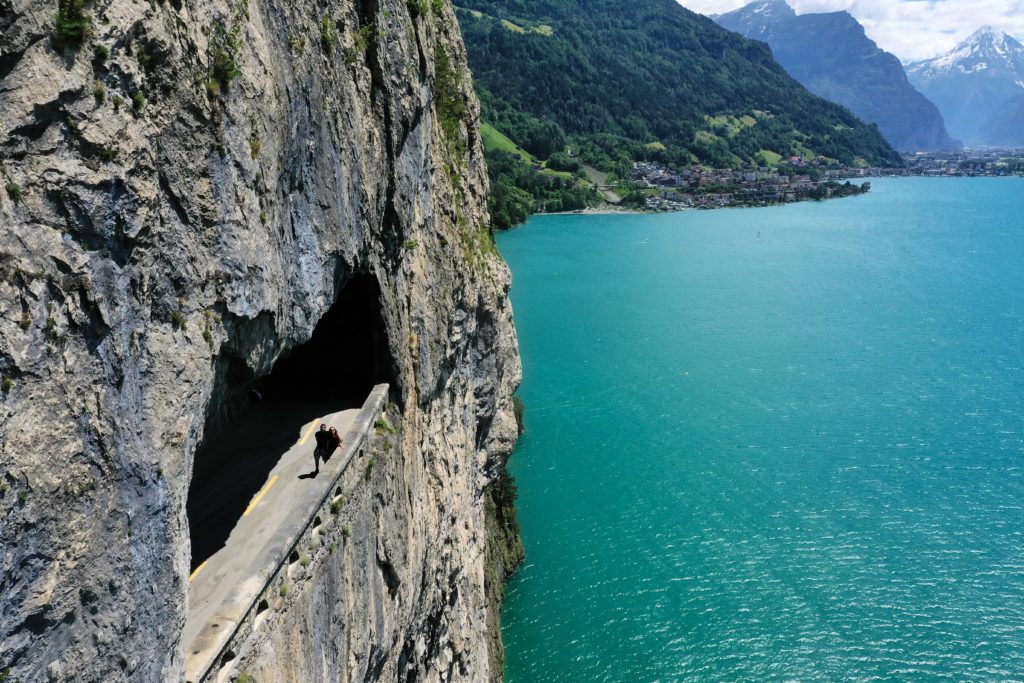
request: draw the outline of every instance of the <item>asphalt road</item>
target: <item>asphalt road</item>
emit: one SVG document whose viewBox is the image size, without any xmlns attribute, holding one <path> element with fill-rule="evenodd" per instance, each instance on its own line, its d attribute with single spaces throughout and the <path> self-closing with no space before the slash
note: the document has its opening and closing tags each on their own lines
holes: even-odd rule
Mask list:
<svg viewBox="0 0 1024 683">
<path fill-rule="evenodd" d="M 292 427 L 293 444 L 282 452 L 282 446 L 265 446 L 261 452 L 247 451 L 255 461 L 270 463 L 277 458 L 256 492 L 242 501 L 246 506 L 235 524 L 233 513 L 220 509 L 208 513 L 199 524 L 233 525 L 223 545 L 205 559 L 195 556 L 202 561 L 194 567 L 190 582 L 190 602 L 183 637 L 188 648 L 205 624 L 214 617 L 219 606 L 242 578 L 249 575 L 249 570 L 256 554 L 265 546 L 290 512 L 305 507 L 296 504 L 300 501 L 324 496 L 341 464 L 340 448 L 327 463 L 321 464 L 319 476 L 310 476 L 313 470 L 314 432 L 322 422 L 335 427 L 344 438 L 359 410 L 350 409 L 323 416 L 311 415 L 296 435 Z M 227 467 L 222 467 L 203 483 L 196 506 L 201 509 L 217 498 L 229 501 L 240 498 L 233 490 L 238 489 L 245 495 L 256 487 L 246 485 L 246 473 L 251 483 L 253 471 L 262 476 L 266 469 L 257 467 L 236 473 Z"/>
</svg>

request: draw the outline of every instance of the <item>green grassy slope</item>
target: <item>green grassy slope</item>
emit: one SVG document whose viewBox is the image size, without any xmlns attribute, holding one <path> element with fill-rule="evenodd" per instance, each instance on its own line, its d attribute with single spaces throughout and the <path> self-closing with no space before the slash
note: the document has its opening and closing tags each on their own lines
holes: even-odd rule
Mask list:
<svg viewBox="0 0 1024 683">
<path fill-rule="evenodd" d="M 535 157 L 518 146 L 514 142 L 491 125 L 486 123 L 482 123 L 481 128 L 481 134 L 486 151 L 502 152 L 515 155 L 520 157 L 524 162 L 532 165 L 538 163 Z"/>
</svg>

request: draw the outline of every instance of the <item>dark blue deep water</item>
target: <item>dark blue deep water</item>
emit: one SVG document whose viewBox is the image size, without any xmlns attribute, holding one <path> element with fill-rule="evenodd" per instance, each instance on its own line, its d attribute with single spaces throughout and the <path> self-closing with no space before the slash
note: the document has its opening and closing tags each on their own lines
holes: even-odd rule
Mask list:
<svg viewBox="0 0 1024 683">
<path fill-rule="evenodd" d="M 508 683 L 563 681 L 1024 681 L 1024 179 L 899 179 L 873 181 L 874 191 L 862 197 L 781 207 L 647 216 L 551 216 L 500 236 L 499 244 L 514 273 L 513 299 L 523 355 L 528 429 L 510 465 L 520 487 L 519 509 L 528 559 L 509 587 L 504 619 Z"/>
</svg>

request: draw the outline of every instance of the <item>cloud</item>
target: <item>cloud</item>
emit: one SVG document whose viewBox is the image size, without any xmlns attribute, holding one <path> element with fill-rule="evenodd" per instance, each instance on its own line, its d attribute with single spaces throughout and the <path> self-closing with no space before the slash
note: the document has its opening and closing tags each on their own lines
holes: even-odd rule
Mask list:
<svg viewBox="0 0 1024 683">
<path fill-rule="evenodd" d="M 932 57 L 946 52 L 983 25 L 991 25 L 1019 38 L 1024 36 L 1024 0 L 789 0 L 790 5 L 799 13 L 823 12 L 847 10 L 864 25 L 867 34 L 881 47 L 908 62 Z M 706 14 L 723 13 L 747 4 L 744 0 L 678 0 L 681 4 L 694 11 Z"/>
</svg>

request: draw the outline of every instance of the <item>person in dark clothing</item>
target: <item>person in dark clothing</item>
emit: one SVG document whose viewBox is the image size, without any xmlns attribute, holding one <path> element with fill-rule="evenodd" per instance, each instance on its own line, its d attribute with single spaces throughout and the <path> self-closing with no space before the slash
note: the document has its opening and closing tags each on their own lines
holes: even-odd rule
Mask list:
<svg viewBox="0 0 1024 683">
<path fill-rule="evenodd" d="M 342 440 L 336 428 L 335 427 L 331 427 L 328 434 L 327 441 L 327 447 L 326 454 L 323 458 L 325 461 L 331 457 L 336 449 L 341 446 Z"/>
<path fill-rule="evenodd" d="M 315 469 L 314 473 L 319 473 L 319 463 L 321 459 L 325 460 L 329 457 L 328 452 L 329 446 L 330 434 L 325 424 L 321 424 L 315 436 L 316 446 L 313 453 Z"/>
</svg>

